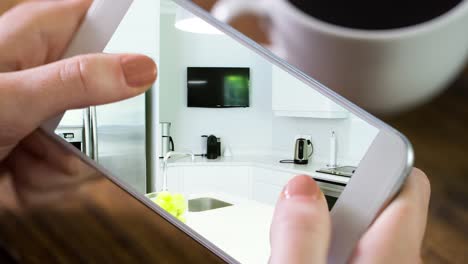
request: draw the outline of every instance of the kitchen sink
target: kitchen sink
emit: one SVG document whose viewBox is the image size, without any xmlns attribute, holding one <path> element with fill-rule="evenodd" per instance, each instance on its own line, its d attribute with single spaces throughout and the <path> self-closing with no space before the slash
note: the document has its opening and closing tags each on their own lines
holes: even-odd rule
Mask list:
<svg viewBox="0 0 468 264">
<path fill-rule="evenodd" d="M 219 200 L 213 198 L 203 197 L 204 198 L 200 198 L 189 200 L 188 209 L 189 207 L 189 212 L 199 212 L 211 210 L 225 207 L 232 206 L 232 204 Z"/>
</svg>

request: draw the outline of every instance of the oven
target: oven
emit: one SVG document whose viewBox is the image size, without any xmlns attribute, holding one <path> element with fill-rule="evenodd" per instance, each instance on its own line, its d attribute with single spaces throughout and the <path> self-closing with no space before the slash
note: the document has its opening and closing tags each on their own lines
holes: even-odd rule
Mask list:
<svg viewBox="0 0 468 264">
<path fill-rule="evenodd" d="M 55 133 L 68 142 L 78 149 L 82 152 L 85 153 L 84 134 L 84 128 L 82 127 L 60 127 L 56 129 Z"/>
</svg>

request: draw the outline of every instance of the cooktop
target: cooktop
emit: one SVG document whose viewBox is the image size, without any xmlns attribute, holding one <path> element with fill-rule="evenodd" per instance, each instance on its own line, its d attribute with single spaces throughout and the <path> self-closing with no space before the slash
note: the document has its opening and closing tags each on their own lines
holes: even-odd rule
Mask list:
<svg viewBox="0 0 468 264">
<path fill-rule="evenodd" d="M 358 167 L 350 166 L 340 166 L 342 167 L 329 168 L 325 168 L 317 170 L 316 172 L 334 175 L 338 176 L 351 177 L 354 173 L 357 168 Z"/>
</svg>

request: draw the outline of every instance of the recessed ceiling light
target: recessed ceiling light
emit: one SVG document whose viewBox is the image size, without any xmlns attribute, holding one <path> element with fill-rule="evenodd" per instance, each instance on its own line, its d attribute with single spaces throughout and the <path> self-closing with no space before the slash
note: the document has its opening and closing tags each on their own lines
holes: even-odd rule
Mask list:
<svg viewBox="0 0 468 264">
<path fill-rule="evenodd" d="M 176 18 L 175 27 L 183 31 L 195 33 L 208 34 L 217 34 L 221 35 L 225 33 L 220 31 L 200 18 L 194 15 L 186 10 L 182 8 L 178 7 L 176 13 Z"/>
</svg>

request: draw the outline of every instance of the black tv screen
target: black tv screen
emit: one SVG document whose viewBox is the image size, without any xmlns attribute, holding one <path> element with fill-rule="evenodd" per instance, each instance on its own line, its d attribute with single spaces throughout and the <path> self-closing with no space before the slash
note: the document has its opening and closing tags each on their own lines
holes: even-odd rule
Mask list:
<svg viewBox="0 0 468 264">
<path fill-rule="evenodd" d="M 224 108 L 235 107 L 249 107 L 250 72 L 250 68 L 223 68 L 201 67 L 189 67 L 187 70 L 188 107 Z"/>
</svg>

